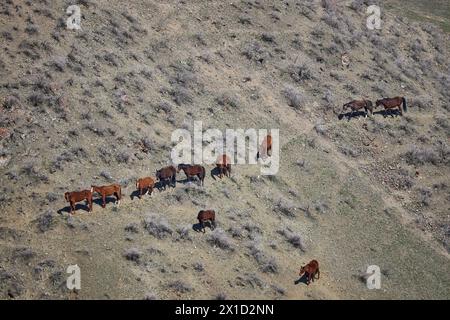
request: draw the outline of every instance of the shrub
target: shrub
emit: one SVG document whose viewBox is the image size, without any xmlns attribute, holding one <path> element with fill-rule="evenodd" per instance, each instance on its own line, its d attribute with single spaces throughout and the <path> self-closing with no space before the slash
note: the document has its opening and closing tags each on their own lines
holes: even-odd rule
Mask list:
<svg viewBox="0 0 450 320">
<path fill-rule="evenodd" d="M 180 280 L 176 280 L 176 281 L 171 282 L 168 284 L 168 288 L 180 293 L 185 293 L 189 292 L 193 290 L 193 288 L 189 285 Z"/>
<path fill-rule="evenodd" d="M 220 228 L 216 228 L 211 234 L 209 234 L 207 241 L 211 243 L 211 244 L 220 248 L 224 250 L 232 251 L 234 250 L 234 246 L 232 242 L 228 237 L 224 231 L 224 230 Z"/>
<path fill-rule="evenodd" d="M 305 252 L 306 250 L 306 248 L 301 236 L 300 235 L 293 232 L 292 231 L 292 230 L 288 228 L 285 228 L 281 230 L 276 231 L 280 234 L 283 235 L 288 242 L 293 246 L 296 248 L 298 248 L 302 251 Z"/>
<path fill-rule="evenodd" d="M 162 239 L 168 236 L 172 235 L 173 232 L 168 222 L 164 217 L 160 217 L 153 215 L 148 215 L 144 220 L 144 227 L 148 232 L 150 234 L 159 239 Z"/>
<path fill-rule="evenodd" d="M 432 148 L 428 147 L 419 147 L 414 145 L 410 147 L 408 151 L 405 154 L 406 161 L 408 164 L 415 165 L 422 165 L 430 163 L 434 165 L 438 164 L 439 160 L 439 156 Z"/>
<path fill-rule="evenodd" d="M 288 105 L 296 109 L 299 109 L 304 106 L 305 102 L 305 100 L 301 93 L 296 89 L 292 87 L 288 87 L 284 89 L 283 93 L 286 99 L 287 99 Z"/>
<path fill-rule="evenodd" d="M 139 265 L 142 254 L 138 249 L 134 248 L 130 248 L 124 252 L 124 256 L 127 260 L 135 262 L 137 265 L 138 263 Z"/>
<path fill-rule="evenodd" d="M 41 215 L 37 218 L 37 224 L 39 231 L 43 233 L 50 230 L 54 227 L 55 223 L 54 218 L 55 218 L 53 213 L 51 211 L 47 211 L 47 212 Z"/>
</svg>

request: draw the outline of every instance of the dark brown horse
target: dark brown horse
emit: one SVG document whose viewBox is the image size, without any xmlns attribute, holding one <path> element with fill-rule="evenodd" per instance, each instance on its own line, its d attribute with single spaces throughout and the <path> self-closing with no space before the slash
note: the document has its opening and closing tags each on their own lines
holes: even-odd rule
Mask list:
<svg viewBox="0 0 450 320">
<path fill-rule="evenodd" d="M 89 212 L 93 212 L 92 199 L 92 192 L 89 190 L 82 190 L 84 191 L 67 192 L 64 194 L 65 200 L 69 202 L 70 204 L 70 215 L 71 213 L 72 215 L 75 210 L 75 204 L 78 202 L 86 200 L 87 203 L 89 208 Z"/>
<path fill-rule="evenodd" d="M 91 192 L 93 193 L 95 192 L 101 195 L 102 199 L 102 207 L 105 208 L 106 204 L 106 197 L 109 196 L 113 195 L 117 198 L 116 204 L 120 206 L 121 194 L 121 186 L 118 184 L 111 184 L 113 185 L 101 186 L 91 186 Z"/>
<path fill-rule="evenodd" d="M 141 198 L 145 189 L 147 189 L 146 193 L 146 196 L 149 192 L 151 196 L 155 183 L 154 179 L 150 177 L 147 177 L 139 179 L 136 182 L 136 187 L 139 191 L 139 198 Z"/>
<path fill-rule="evenodd" d="M 343 105 L 343 111 L 344 111 L 349 108 L 352 110 L 352 113 L 363 108 L 364 108 L 366 114 L 366 118 L 369 113 L 370 110 L 370 115 L 374 114 L 373 113 L 373 104 L 371 101 L 363 99 L 364 100 L 354 100 L 347 103 Z"/>
<path fill-rule="evenodd" d="M 217 161 L 216 166 L 218 168 L 219 172 L 219 177 L 222 178 L 224 174 L 229 177 L 230 177 L 231 171 L 231 159 L 225 154 L 224 154 L 220 156 L 219 157 Z"/>
<path fill-rule="evenodd" d="M 261 144 L 258 152 L 257 153 L 257 159 L 261 158 L 260 157 L 261 155 L 264 159 L 267 155 L 270 156 L 271 156 L 272 146 L 272 138 L 270 134 L 266 136 Z"/>
<path fill-rule="evenodd" d="M 403 115 L 403 111 L 407 112 L 407 108 L 406 99 L 403 97 L 396 97 L 394 98 L 387 98 L 381 99 L 376 101 L 376 107 L 377 107 L 381 105 L 386 109 L 384 110 L 398 108 L 400 115 Z"/>
<path fill-rule="evenodd" d="M 204 234 L 205 232 L 205 223 L 206 221 L 210 221 L 211 225 L 211 229 L 214 230 L 216 226 L 215 219 L 215 211 L 213 210 L 203 210 L 199 211 L 197 218 L 199 221 L 199 223 Z"/>
<path fill-rule="evenodd" d="M 166 185 L 171 183 L 172 187 L 176 187 L 176 171 L 177 171 L 174 166 L 168 166 L 156 171 L 156 176 L 164 188 L 164 190 L 166 189 Z"/>
<path fill-rule="evenodd" d="M 179 164 L 177 169 L 177 173 L 178 173 L 182 170 L 183 170 L 188 180 L 192 177 L 197 176 L 202 186 L 203 184 L 204 186 L 204 181 L 206 173 L 206 171 L 204 167 L 199 165 Z"/>
<path fill-rule="evenodd" d="M 311 260 L 306 266 L 302 266 L 299 273 L 300 278 L 305 273 L 307 277 L 306 284 L 309 285 L 312 279 L 313 283 L 316 275 L 318 280 L 320 277 L 319 264 L 317 260 Z"/>
</svg>

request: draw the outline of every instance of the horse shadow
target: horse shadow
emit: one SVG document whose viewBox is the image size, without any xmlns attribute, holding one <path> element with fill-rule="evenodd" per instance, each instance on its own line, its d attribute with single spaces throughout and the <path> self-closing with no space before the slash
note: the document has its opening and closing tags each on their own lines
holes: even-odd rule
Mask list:
<svg viewBox="0 0 450 320">
<path fill-rule="evenodd" d="M 197 224 L 193 224 L 192 229 L 196 232 L 203 232 L 203 229 L 201 224 L 199 223 L 195 223 Z M 210 221 L 205 221 L 205 229 L 208 228 L 212 230 L 212 225 Z"/>
<path fill-rule="evenodd" d="M 349 121 L 353 118 L 357 118 L 363 116 L 365 117 L 367 115 L 365 111 L 353 111 L 355 112 L 350 112 L 342 113 L 338 115 L 338 119 L 341 120 L 345 118 L 347 118 L 347 121 Z"/>
<path fill-rule="evenodd" d="M 217 177 L 219 177 L 220 173 L 220 169 L 218 167 L 214 167 L 210 172 L 211 176 L 214 180 L 217 180 L 216 176 Z"/>
<path fill-rule="evenodd" d="M 303 273 L 301 277 L 298 280 L 294 281 L 294 284 L 297 285 L 301 283 L 308 285 L 307 284 L 307 274 L 305 273 Z"/>
<path fill-rule="evenodd" d="M 75 211 L 82 210 L 89 212 L 89 206 L 87 204 L 77 203 L 75 206 Z M 67 207 L 62 208 L 57 211 L 58 214 L 61 214 L 65 212 L 68 213 L 70 213 L 70 206 L 65 206 Z"/>
<path fill-rule="evenodd" d="M 374 112 L 374 116 L 375 114 L 379 114 L 381 115 L 385 118 L 389 116 L 393 117 L 396 116 L 400 116 L 401 114 L 399 110 L 397 109 L 388 109 L 386 110 L 382 110 Z"/>
<path fill-rule="evenodd" d="M 138 199 L 140 195 L 139 190 L 137 190 L 133 191 L 130 195 L 130 199 L 133 200 L 136 196 Z"/>
<path fill-rule="evenodd" d="M 155 184 L 155 188 L 158 189 L 159 192 L 161 192 L 165 190 L 170 189 L 172 186 L 173 188 L 175 187 L 171 181 L 157 181 Z M 174 183 L 178 182 L 180 181 L 177 181 Z"/>
<path fill-rule="evenodd" d="M 105 206 L 112 202 L 112 203 L 116 203 L 117 199 L 115 196 L 107 196 L 105 200 Z M 93 204 L 98 204 L 96 205 L 102 206 L 103 202 L 102 198 L 101 197 L 93 199 Z"/>
</svg>

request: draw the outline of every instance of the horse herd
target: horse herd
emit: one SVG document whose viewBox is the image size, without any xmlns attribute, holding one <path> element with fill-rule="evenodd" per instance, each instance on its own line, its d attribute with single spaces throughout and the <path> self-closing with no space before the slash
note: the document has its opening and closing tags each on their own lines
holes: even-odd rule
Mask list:
<svg viewBox="0 0 450 320">
<path fill-rule="evenodd" d="M 390 110 L 398 108 L 400 115 L 403 115 L 403 111 L 407 111 L 406 99 L 403 97 L 396 97 L 392 98 L 386 98 L 377 100 L 375 106 L 383 106 L 385 110 Z M 364 99 L 362 100 L 354 100 L 347 103 L 343 105 L 343 111 L 349 108 L 351 109 L 351 114 L 358 110 L 364 108 L 367 117 L 368 114 L 373 115 L 373 111 L 374 109 L 372 101 Z"/>
<path fill-rule="evenodd" d="M 77 202 L 86 201 L 88 205 L 89 212 L 93 212 L 93 195 L 96 194 L 100 195 L 102 199 L 102 208 L 106 207 L 106 197 L 113 196 L 116 198 L 116 204 L 119 205 L 122 198 L 121 186 L 118 184 L 110 184 L 112 185 L 98 186 L 92 185 L 89 190 L 66 192 L 64 196 L 66 201 L 70 203 L 70 214 L 74 213 L 76 209 L 75 206 Z M 155 174 L 156 178 L 159 182 L 161 189 L 166 190 L 167 186 L 176 188 L 176 175 L 182 170 L 189 182 L 193 177 L 197 177 L 200 184 L 203 186 L 206 173 L 205 169 L 202 165 L 179 164 L 176 169 L 174 166 L 168 166 L 157 170 Z M 406 100 L 403 96 L 402 97 L 386 98 L 376 101 L 376 107 L 383 106 L 385 110 L 398 108 L 400 115 L 403 115 L 403 111 L 407 111 Z M 299 276 L 306 275 L 306 283 L 308 286 L 312 280 L 320 278 L 319 264 L 317 260 L 312 260 L 306 265 L 301 267 Z M 136 180 L 136 188 L 141 199 L 144 194 L 150 194 L 150 197 L 156 185 L 155 179 L 151 177 L 145 177 Z M 363 99 L 364 100 L 353 100 L 343 105 L 343 110 L 349 108 L 354 112 L 363 108 L 367 114 L 373 114 L 374 107 L 371 101 Z M 201 229 L 205 234 L 205 223 L 209 222 L 212 230 L 216 227 L 216 215 L 214 210 L 200 210 L 197 215 Z M 216 160 L 216 168 L 221 179 L 224 175 L 230 178 L 231 172 L 231 163 L 229 155 L 223 154 Z M 257 159 L 267 156 L 271 156 L 272 144 L 272 137 L 268 134 L 263 141 L 256 156 Z"/>
</svg>

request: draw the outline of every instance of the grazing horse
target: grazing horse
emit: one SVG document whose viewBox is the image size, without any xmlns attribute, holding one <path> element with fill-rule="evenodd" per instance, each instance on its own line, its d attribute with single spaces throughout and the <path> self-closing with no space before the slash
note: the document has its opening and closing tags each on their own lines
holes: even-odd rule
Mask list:
<svg viewBox="0 0 450 320">
<path fill-rule="evenodd" d="M 407 108 L 406 99 L 403 97 L 397 97 L 393 98 L 387 98 L 381 99 L 376 101 L 376 107 L 380 106 L 381 105 L 386 109 L 384 110 L 398 108 L 399 112 L 400 110 L 400 115 L 403 115 L 403 111 L 407 112 Z M 403 107 L 402 109 L 402 105 L 403 103 Z"/>
<path fill-rule="evenodd" d="M 211 225 L 211 229 L 214 230 L 216 226 L 215 219 L 215 211 L 213 210 L 203 210 L 199 211 L 197 218 L 199 221 L 200 226 L 203 231 L 204 234 L 205 232 L 205 223 L 206 221 L 210 221 Z"/>
<path fill-rule="evenodd" d="M 93 212 L 92 201 L 92 194 L 91 190 L 82 190 L 84 191 L 67 192 L 64 194 L 65 200 L 69 202 L 70 204 L 70 215 L 71 213 L 72 215 L 75 210 L 75 205 L 76 203 L 81 201 L 86 200 L 89 208 L 89 212 Z"/>
<path fill-rule="evenodd" d="M 113 195 L 117 198 L 116 204 L 120 206 L 121 194 L 121 186 L 118 184 L 111 184 L 113 185 L 103 186 L 91 186 L 91 191 L 92 193 L 96 192 L 102 196 L 102 207 L 105 208 L 106 204 L 106 197 L 109 196 Z"/>
<path fill-rule="evenodd" d="M 224 154 L 220 156 L 219 157 L 217 161 L 216 166 L 218 168 L 219 172 L 219 177 L 222 178 L 224 174 L 229 177 L 230 177 L 231 171 L 231 161 L 230 157 L 225 154 Z"/>
<path fill-rule="evenodd" d="M 318 280 L 320 277 L 319 264 L 317 260 L 311 260 L 306 266 L 302 266 L 300 270 L 299 275 L 300 276 L 305 273 L 307 277 L 307 279 L 306 284 L 309 285 L 312 279 L 313 283 L 316 275 Z"/>
<path fill-rule="evenodd" d="M 364 100 L 354 100 L 347 103 L 343 105 L 343 111 L 344 111 L 349 108 L 352 110 L 352 113 L 363 108 L 365 109 L 366 115 L 365 114 L 366 118 L 370 110 L 370 115 L 374 114 L 373 113 L 373 104 L 371 101 L 363 99 Z"/>
<path fill-rule="evenodd" d="M 197 176 L 202 186 L 203 184 L 204 186 L 204 179 L 206 175 L 206 171 L 204 167 L 199 165 L 179 164 L 177 169 L 177 173 L 178 173 L 182 170 L 183 170 L 188 180 L 190 180 L 191 177 L 196 176 Z"/>
<path fill-rule="evenodd" d="M 267 155 L 270 156 L 271 156 L 272 152 L 272 138 L 270 134 L 266 136 L 261 144 L 258 152 L 257 153 L 257 157 L 255 158 L 259 159 L 261 155 L 265 158 Z"/>
<path fill-rule="evenodd" d="M 166 187 L 167 182 L 168 183 L 172 183 L 172 186 L 175 187 L 176 185 L 176 171 L 175 167 L 171 166 L 168 166 L 156 171 L 156 176 L 159 181 L 163 184 L 164 188 L 165 191 Z"/>
<path fill-rule="evenodd" d="M 141 178 L 136 181 L 136 187 L 139 191 L 139 198 L 141 198 L 145 189 L 147 189 L 146 193 L 145 194 L 146 196 L 149 192 L 151 196 L 155 183 L 154 179 L 150 177 L 144 177 L 146 178 Z"/>
</svg>

